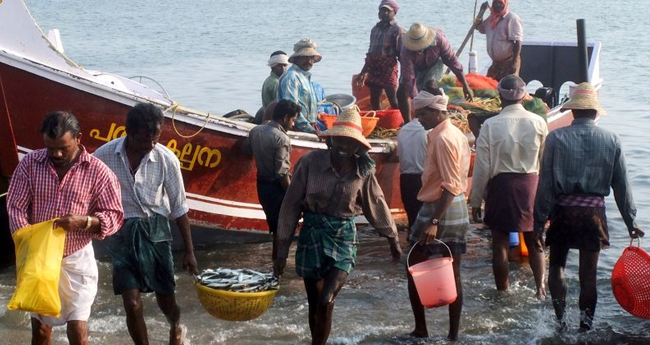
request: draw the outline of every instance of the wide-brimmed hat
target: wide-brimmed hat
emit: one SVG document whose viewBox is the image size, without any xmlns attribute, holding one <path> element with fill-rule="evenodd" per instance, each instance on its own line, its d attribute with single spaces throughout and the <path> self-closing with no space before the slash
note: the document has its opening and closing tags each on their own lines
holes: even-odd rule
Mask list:
<svg viewBox="0 0 650 345">
<path fill-rule="evenodd" d="M 431 46 L 435 39 L 436 34 L 434 29 L 425 26 L 424 24 L 415 22 L 417 23 L 413 23 L 407 32 L 403 34 L 402 41 L 405 47 L 410 50 L 415 51 L 419 51 Z"/>
<path fill-rule="evenodd" d="M 295 57 L 311 57 L 311 56 L 315 57 L 315 63 L 321 61 L 322 55 L 316 51 L 317 45 L 313 40 L 306 38 L 307 39 L 302 39 L 294 45 L 294 53 L 289 57 L 288 61 L 292 63 Z"/>
<path fill-rule="evenodd" d="M 361 117 L 355 106 L 344 110 L 338 117 L 334 123 L 332 128 L 319 134 L 320 137 L 346 137 L 354 139 L 370 150 L 371 146 L 363 134 L 363 130 L 362 126 Z"/>
<path fill-rule="evenodd" d="M 566 110 L 575 109 L 592 109 L 597 111 L 601 115 L 605 115 L 606 113 L 598 100 L 598 94 L 594 87 L 590 83 L 584 82 L 579 84 L 578 84 L 570 100 L 565 103 L 562 107 L 562 111 Z"/>
</svg>

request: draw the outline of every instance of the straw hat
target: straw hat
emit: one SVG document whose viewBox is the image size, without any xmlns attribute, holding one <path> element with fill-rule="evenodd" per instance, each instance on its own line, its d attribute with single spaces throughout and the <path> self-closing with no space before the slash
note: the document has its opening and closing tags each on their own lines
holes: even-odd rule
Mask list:
<svg viewBox="0 0 650 345">
<path fill-rule="evenodd" d="M 403 43 L 406 48 L 413 51 L 419 51 L 423 50 L 432 45 L 435 39 L 436 34 L 434 29 L 427 27 L 421 23 L 413 23 L 407 32 L 403 36 Z"/>
<path fill-rule="evenodd" d="M 295 57 L 309 57 L 314 56 L 316 63 L 322 60 L 322 55 L 316 51 L 317 45 L 314 41 L 308 38 L 304 38 L 306 39 L 302 39 L 294 45 L 294 53 L 289 57 L 288 61 L 292 63 Z"/>
<path fill-rule="evenodd" d="M 601 116 L 607 114 L 600 104 L 598 100 L 598 96 L 597 92 L 591 84 L 586 82 L 578 84 L 570 100 L 563 105 L 561 110 L 580 109 L 593 109 L 597 111 Z"/>
<path fill-rule="evenodd" d="M 344 110 L 342 114 L 340 114 L 330 130 L 320 133 L 319 137 L 346 137 L 354 139 L 370 150 L 371 146 L 367 140 L 363 135 L 363 131 L 361 117 L 357 109 L 353 107 Z"/>
</svg>

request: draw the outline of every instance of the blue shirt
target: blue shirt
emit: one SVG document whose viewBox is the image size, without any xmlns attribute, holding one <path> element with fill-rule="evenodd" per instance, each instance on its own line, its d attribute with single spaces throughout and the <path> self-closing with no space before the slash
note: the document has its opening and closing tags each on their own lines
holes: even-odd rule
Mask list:
<svg viewBox="0 0 650 345">
<path fill-rule="evenodd" d="M 636 226 L 635 221 L 636 211 L 628 178 L 626 165 L 620 138 L 614 133 L 596 126 L 594 119 L 578 118 L 573 121 L 571 125 L 551 132 L 546 139 L 534 209 L 535 231 L 541 231 L 544 225 L 557 201 L 558 196 L 578 194 L 600 196 L 606 196 L 610 194 L 610 187 L 614 192 L 615 201 L 627 227 L 631 233 Z"/>
<path fill-rule="evenodd" d="M 295 127 L 302 132 L 315 133 L 315 129 L 310 125 L 317 121 L 317 98 L 311 80 L 311 73 L 305 71 L 294 64 L 280 77 L 277 93 L 278 95 L 278 100 L 287 99 L 292 101 L 300 105 L 302 109 L 300 114 L 295 122 Z"/>
</svg>

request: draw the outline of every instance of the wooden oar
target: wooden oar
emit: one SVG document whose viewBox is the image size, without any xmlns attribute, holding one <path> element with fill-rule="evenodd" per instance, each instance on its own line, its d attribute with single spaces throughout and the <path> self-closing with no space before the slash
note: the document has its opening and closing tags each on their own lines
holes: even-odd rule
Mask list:
<svg viewBox="0 0 650 345">
<path fill-rule="evenodd" d="M 487 1 L 482 4 L 482 5 L 480 10 L 478 14 L 474 19 L 470 28 L 464 40 L 457 51 L 456 54 L 457 58 L 459 56 L 470 38 L 473 34 L 478 24 L 476 20 L 477 18 L 481 18 L 482 20 L 485 11 L 488 7 L 488 3 Z M 449 74 L 450 73 L 450 69 L 448 67 L 445 73 L 445 74 Z"/>
</svg>

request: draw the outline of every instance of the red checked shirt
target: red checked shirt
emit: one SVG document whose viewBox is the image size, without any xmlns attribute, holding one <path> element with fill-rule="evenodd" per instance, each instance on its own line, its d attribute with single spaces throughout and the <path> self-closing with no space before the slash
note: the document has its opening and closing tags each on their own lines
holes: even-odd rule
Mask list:
<svg viewBox="0 0 650 345">
<path fill-rule="evenodd" d="M 78 215 L 89 215 L 99 218 L 101 225 L 101 232 L 85 231 L 67 231 L 66 236 L 64 256 L 67 256 L 83 248 L 94 238 L 101 240 L 117 232 L 122 225 L 123 217 L 120 186 L 116 177 L 108 167 L 98 159 L 90 155 L 84 148 L 80 147 L 82 151 L 77 161 L 60 181 L 45 149 L 33 151 L 23 158 L 16 169 L 12 178 L 8 194 L 7 205 L 10 221 L 10 228 L 12 233 L 24 227 L 69 214 Z"/>
</svg>

